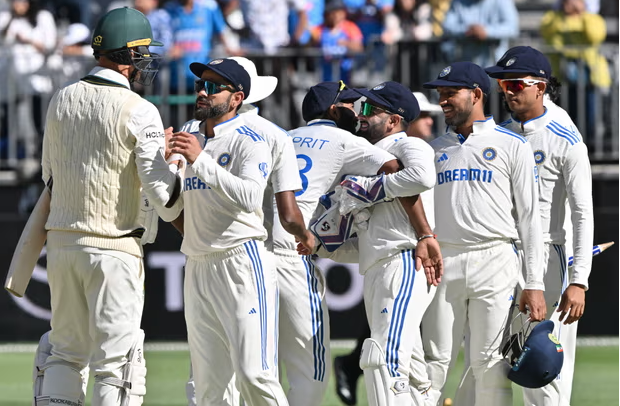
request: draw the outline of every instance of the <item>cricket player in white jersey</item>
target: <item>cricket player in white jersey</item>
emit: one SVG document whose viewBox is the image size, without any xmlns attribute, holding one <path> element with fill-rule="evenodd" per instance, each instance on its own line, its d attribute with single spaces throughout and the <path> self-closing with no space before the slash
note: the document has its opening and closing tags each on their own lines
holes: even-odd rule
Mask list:
<svg viewBox="0 0 620 406">
<path fill-rule="evenodd" d="M 346 355 L 335 357 L 334 362 L 334 371 L 336 379 L 336 391 L 340 399 L 346 404 L 351 406 L 357 403 L 356 385 L 358 377 L 364 373 L 359 367 L 359 360 L 364 340 L 370 337 L 370 328 L 367 324 L 361 335 L 357 337 L 356 348 Z M 420 109 L 420 113 L 414 121 L 409 122 L 406 132 L 407 136 L 420 138 L 428 142 L 435 138 L 433 132 L 434 116 L 443 111 L 439 105 L 430 103 L 424 94 L 419 92 L 413 92 Z M 422 347 L 420 331 L 416 330 L 414 353 L 412 357 L 410 382 L 417 392 L 423 392 L 425 388 L 429 388 L 430 384 L 426 370 L 426 364 Z M 425 215 L 431 230 L 434 229 L 434 213 L 433 190 L 421 193 Z M 430 288 L 429 293 L 434 292 L 434 288 Z M 432 300 L 432 293 L 427 297 Z M 421 235 L 430 234 L 422 232 Z"/>
<path fill-rule="evenodd" d="M 285 367 L 290 389 L 287 395 L 290 404 L 297 406 L 317 406 L 321 404 L 329 379 L 331 367 L 329 317 L 325 296 L 325 280 L 321 271 L 309 256 L 300 256 L 297 252 L 295 238 L 283 228 L 281 222 L 274 222 L 273 240 L 280 295 L 280 342 L 279 357 Z M 352 102 L 360 95 L 348 89 L 340 89 L 337 82 L 324 82 L 310 88 L 302 103 L 302 114 L 308 125 L 291 131 L 302 181 L 302 189 L 296 193 L 296 198 L 307 225 L 315 211 L 320 197 L 333 189 L 348 174 L 374 175 L 385 172 L 392 173 L 398 171 L 398 164 L 393 156 L 345 130 L 337 127 L 353 128 L 356 120 Z"/>
<path fill-rule="evenodd" d="M 564 361 L 561 373 L 552 384 L 538 389 L 523 388 L 525 403 L 546 406 L 569 406 L 571 394 L 576 345 L 577 322 L 583 314 L 585 305 L 585 294 L 592 263 L 592 251 L 594 227 L 591 171 L 587 148 L 581 135 L 560 107 L 550 108 L 545 107 L 545 94 L 551 78 L 551 67 L 547 59 L 539 50 L 526 46 L 519 46 L 509 49 L 496 65 L 485 69 L 489 76 L 498 80 L 512 117 L 500 125 L 524 136 L 532 148 L 539 175 L 539 198 L 545 248 L 544 255 L 546 263 L 545 288 L 545 298 L 547 305 L 547 318 L 555 322 L 554 335 L 560 340 L 564 349 Z M 569 241 L 574 241 L 572 247 L 565 247 L 566 235 L 565 222 L 567 201 L 573 233 Z M 569 275 L 567 248 L 574 254 L 574 264 Z"/>
<path fill-rule="evenodd" d="M 267 236 L 262 217 L 263 194 L 272 168 L 272 154 L 261 123 L 254 115 L 238 115 L 237 111 L 251 90 L 250 77 L 240 64 L 233 60 L 217 59 L 206 64 L 192 63 L 189 68 L 200 78 L 197 105 L 201 112 L 201 133 L 205 135 L 206 145 L 202 145 L 196 136 L 187 132 L 174 133 L 169 142 L 171 153 L 182 154 L 188 164 L 184 174 L 184 189 L 182 195 L 184 215 L 184 235 L 181 251 L 187 255 L 184 295 L 189 347 L 196 390 L 197 404 L 201 406 L 225 404 L 224 395 L 234 373 L 237 387 L 248 405 L 287 405 L 287 400 L 275 374 L 277 339 L 276 328 L 277 290 L 275 270 L 263 242 Z M 177 219 L 181 209 L 167 214 L 165 220 Z"/>
<path fill-rule="evenodd" d="M 430 143 L 434 149 L 437 180 L 435 195 L 436 234 L 441 246 L 446 271 L 423 321 L 423 338 L 435 405 L 439 401 L 448 373 L 458 354 L 466 327 L 471 332 L 469 357 L 475 380 L 475 406 L 512 404 L 512 390 L 507 375 L 508 364 L 503 361 L 499 348 L 503 329 L 508 320 L 520 274 L 520 264 L 513 241 L 520 238 L 524 247 L 525 284 L 520 303 L 521 312 L 529 308 L 531 320 L 543 320 L 546 314 L 542 262 L 543 244 L 538 200 L 537 169 L 529 146 L 523 137 L 496 125 L 491 117 L 484 117 L 484 100 L 490 89 L 490 82 L 483 69 L 470 62 L 456 62 L 442 70 L 435 81 L 425 83 L 424 87 L 438 90 L 448 132 Z"/>
<path fill-rule="evenodd" d="M 144 275 L 140 240 L 145 230 L 140 222 L 141 188 L 158 210 L 175 204 L 181 184 L 164 159 L 164 129 L 157 108 L 130 90 L 131 81 L 149 85 L 157 71 L 151 67 L 157 57 L 148 47 L 163 45 L 153 40 L 150 24 L 143 14 L 131 8 L 112 9 L 99 20 L 94 30 L 92 45 L 98 64 L 87 76 L 57 91 L 51 101 L 47 114 L 42 163 L 44 180 L 52 192 L 49 216 L 47 222 L 48 278 L 51 292 L 52 330 L 49 334 L 50 355 L 44 359 L 38 355 L 47 349 L 37 350 L 34 401 L 36 405 L 60 404 L 79 405 L 84 404 L 85 386 L 81 374 L 89 364 L 95 380 L 91 405 L 101 406 L 139 405 L 146 390 L 143 347 L 144 333 L 140 328 L 144 294 L 143 289 Z"/>
<path fill-rule="evenodd" d="M 270 147 L 274 164 L 263 199 L 263 205 L 264 225 L 268 233 L 268 237 L 265 243 L 267 251 L 273 251 L 272 231 L 274 220 L 274 211 L 273 207 L 274 195 L 278 209 L 279 221 L 284 229 L 305 245 L 313 246 L 314 237 L 307 229 L 303 217 L 295 199 L 295 192 L 302 189 L 292 139 L 286 131 L 264 119 L 256 117 L 257 121 L 262 122 L 265 138 Z M 231 57 L 230 59 L 239 63 L 250 75 L 251 89 L 249 94 L 238 111 L 239 114 L 245 114 L 258 115 L 258 109 L 253 104 L 266 98 L 273 93 L 277 85 L 277 78 L 270 76 L 259 76 L 253 61 L 243 57 Z M 200 133 L 200 120 L 194 119 L 184 124 L 181 129 L 194 135 L 204 144 L 204 135 Z M 190 378 L 186 386 L 186 393 L 189 406 L 196 406 L 194 380 L 190 373 Z M 239 395 L 233 379 L 226 397 L 233 405 L 238 401 Z M 182 222 L 174 221 L 179 224 L 182 232 Z M 201 100 L 203 96 L 198 95 L 197 101 Z M 197 114 L 200 115 L 200 109 L 196 109 Z"/>
</svg>

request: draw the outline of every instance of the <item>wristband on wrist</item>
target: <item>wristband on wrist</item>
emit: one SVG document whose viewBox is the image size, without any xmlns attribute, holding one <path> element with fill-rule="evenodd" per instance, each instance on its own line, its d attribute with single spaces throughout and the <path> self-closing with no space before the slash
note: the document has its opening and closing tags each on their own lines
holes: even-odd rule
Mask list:
<svg viewBox="0 0 620 406">
<path fill-rule="evenodd" d="M 418 242 L 422 241 L 423 240 L 428 238 L 432 238 L 436 239 L 436 235 L 434 234 L 429 234 L 427 235 L 423 235 L 418 238 Z"/>
</svg>

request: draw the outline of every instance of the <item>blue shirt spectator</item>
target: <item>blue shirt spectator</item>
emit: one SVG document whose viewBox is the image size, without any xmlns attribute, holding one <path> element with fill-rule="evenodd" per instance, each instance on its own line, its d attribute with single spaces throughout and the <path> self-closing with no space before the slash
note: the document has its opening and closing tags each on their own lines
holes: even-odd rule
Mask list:
<svg viewBox="0 0 620 406">
<path fill-rule="evenodd" d="M 391 12 L 395 4 L 395 0 L 344 0 L 348 12 L 352 21 L 357 24 L 363 34 L 364 46 L 381 35 L 384 29 L 384 16 Z"/>
<path fill-rule="evenodd" d="M 507 50 L 509 46 L 508 39 L 517 37 L 519 33 L 519 26 L 518 13 L 513 0 L 453 0 L 450 8 L 445 17 L 443 25 L 444 37 L 460 40 L 457 45 L 455 41 L 446 41 L 442 48 L 447 54 L 448 61 L 471 61 L 481 66 L 489 66 L 495 64 Z M 490 51 L 489 44 L 484 40 L 494 40 L 499 40 L 499 44 L 494 53 Z"/>
<path fill-rule="evenodd" d="M 226 26 L 222 12 L 217 3 L 213 0 L 194 1 L 190 0 L 181 0 L 172 2 L 166 4 L 166 10 L 170 15 L 173 34 L 173 47 L 170 51 L 170 56 L 173 61 L 171 65 L 171 91 L 178 90 L 177 78 L 179 65 L 185 70 L 186 88 L 187 92 L 193 92 L 193 85 L 195 78 L 189 67 L 190 63 L 195 62 L 208 63 L 214 35 L 221 38 Z"/>
</svg>

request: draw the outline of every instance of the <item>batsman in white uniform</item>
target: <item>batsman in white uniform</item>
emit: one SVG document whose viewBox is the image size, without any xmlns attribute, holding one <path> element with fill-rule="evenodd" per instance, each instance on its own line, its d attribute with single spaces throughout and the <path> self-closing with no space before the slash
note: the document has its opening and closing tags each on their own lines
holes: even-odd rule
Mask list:
<svg viewBox="0 0 620 406">
<path fill-rule="evenodd" d="M 525 403 L 546 406 L 569 406 L 572 386 L 576 345 L 577 322 L 583 314 L 589 274 L 591 269 L 594 226 L 591 171 L 587 148 L 579 132 L 560 107 L 545 108 L 545 95 L 551 76 L 551 67 L 546 57 L 539 51 L 527 46 L 520 46 L 509 49 L 496 65 L 485 69 L 489 76 L 498 80 L 512 115 L 511 119 L 500 125 L 525 137 L 532 148 L 539 175 L 539 199 L 542 223 L 543 239 L 545 243 L 544 257 L 546 262 L 545 288 L 545 298 L 547 305 L 547 318 L 555 322 L 554 335 L 560 340 L 564 349 L 564 361 L 561 373 L 553 383 L 538 389 L 524 388 Z M 567 263 L 565 218 L 568 204 L 573 233 L 569 240 L 574 241 L 572 247 L 568 247 L 574 256 L 574 265 L 569 275 Z"/>
<path fill-rule="evenodd" d="M 442 70 L 435 81 L 425 83 L 424 87 L 438 90 L 448 132 L 432 142 L 437 173 L 435 196 L 436 233 L 442 249 L 445 270 L 442 281 L 423 321 L 423 338 L 433 390 L 434 402 L 438 402 L 450 368 L 456 360 L 466 328 L 471 332 L 469 358 L 474 376 L 476 405 L 508 405 L 512 403 L 512 389 L 507 376 L 508 364 L 503 361 L 499 348 L 503 330 L 508 320 L 520 274 L 520 263 L 513 241 L 520 238 L 524 247 L 525 285 L 521 298 L 520 309 L 525 312 L 527 306 L 532 320 L 543 320 L 546 314 L 543 292 L 544 269 L 542 265 L 543 244 L 538 200 L 537 169 L 529 146 L 523 137 L 496 125 L 492 118 L 484 116 L 484 100 L 490 89 L 490 80 L 482 68 L 470 62 L 456 62 Z"/>
<path fill-rule="evenodd" d="M 284 230 L 281 223 L 276 221 L 273 230 L 274 250 L 280 295 L 280 359 L 285 367 L 290 389 L 287 395 L 290 404 L 297 406 L 317 406 L 321 404 L 329 379 L 331 367 L 329 316 L 325 298 L 325 281 L 322 273 L 310 256 L 300 256 L 297 252 L 295 238 Z M 352 110 L 352 101 L 361 96 L 348 89 L 340 90 L 337 82 L 324 82 L 311 87 L 302 102 L 302 114 L 308 125 L 291 131 L 302 181 L 302 189 L 296 193 L 296 199 L 307 225 L 315 211 L 320 197 L 333 189 L 348 174 L 374 175 L 398 170 L 398 165 L 393 156 L 345 130 L 337 127 L 336 121 L 343 120 L 339 125 L 347 126 L 355 116 Z"/>
<path fill-rule="evenodd" d="M 251 89 L 250 76 L 240 64 L 233 60 L 215 59 L 207 65 L 196 63 L 189 65 L 192 72 L 200 77 L 197 104 L 202 116 L 196 118 L 204 122 L 201 131 L 206 137 L 206 145 L 202 145 L 195 135 L 185 132 L 174 133 L 169 142 L 171 152 L 182 154 L 188 163 L 184 176 L 183 205 L 184 213 L 184 237 L 181 250 L 187 257 L 185 280 L 185 312 L 197 401 L 199 406 L 226 404 L 224 394 L 233 376 L 243 399 L 250 405 L 287 405 L 286 398 L 277 378 L 276 368 L 277 334 L 277 287 L 275 270 L 263 242 L 267 236 L 262 217 L 263 194 L 272 168 L 272 156 L 261 123 L 254 114 L 237 115 L 237 110 Z M 177 219 L 180 210 L 168 214 L 166 220 Z"/>
<path fill-rule="evenodd" d="M 145 391 L 144 333 L 140 328 L 144 296 L 144 272 L 140 240 L 144 232 L 141 222 L 141 187 L 152 204 L 159 209 L 173 204 L 180 190 L 180 182 L 164 161 L 164 129 L 157 108 L 130 90 L 130 81 L 149 85 L 158 70 L 149 68 L 156 57 L 148 47 L 163 45 L 152 40 L 150 24 L 143 14 L 132 8 L 112 9 L 99 20 L 94 31 L 92 45 L 98 64 L 86 77 L 57 91 L 51 101 L 47 114 L 42 163 L 44 180 L 52 192 L 49 217 L 47 221 L 48 277 L 51 295 L 52 317 L 48 348 L 38 349 L 34 400 L 36 405 L 61 404 L 82 405 L 85 397 L 82 373 L 89 364 L 95 381 L 91 405 L 140 405 Z M 47 350 L 52 354 L 45 359 L 38 356 Z"/>
</svg>

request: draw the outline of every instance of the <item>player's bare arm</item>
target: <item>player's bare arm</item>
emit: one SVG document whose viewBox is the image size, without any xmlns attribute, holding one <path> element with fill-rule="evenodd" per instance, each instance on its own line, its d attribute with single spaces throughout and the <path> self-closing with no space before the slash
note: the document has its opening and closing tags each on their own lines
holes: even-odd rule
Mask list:
<svg viewBox="0 0 620 406">
<path fill-rule="evenodd" d="M 384 163 L 382 167 L 377 171 L 377 175 L 379 175 L 383 173 L 388 174 L 390 174 L 398 172 L 401 168 L 398 162 L 398 160 L 394 159 Z"/>
<path fill-rule="evenodd" d="M 181 211 L 181 212 L 178 217 L 171 222 L 171 223 L 174 227 L 183 237 L 184 233 L 184 211 Z"/>
<path fill-rule="evenodd" d="M 296 240 L 311 252 L 314 248 L 314 237 L 312 233 L 306 229 L 303 216 L 295 199 L 295 195 L 294 191 L 284 191 L 275 194 L 276 203 L 278 210 L 279 219 L 283 228 L 289 233 L 295 236 Z"/>
<path fill-rule="evenodd" d="M 443 274 L 443 260 L 438 241 L 434 238 L 424 238 L 418 241 L 416 249 L 416 271 L 423 267 L 429 285 L 437 286 L 441 282 L 441 278 Z M 399 199 L 409 218 L 411 224 L 418 236 L 426 236 L 433 235 L 433 231 L 427 221 L 422 201 L 419 195 L 409 197 L 401 197 Z"/>
</svg>

